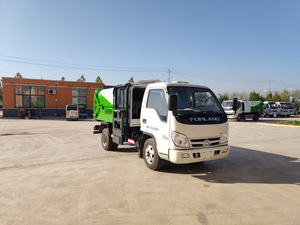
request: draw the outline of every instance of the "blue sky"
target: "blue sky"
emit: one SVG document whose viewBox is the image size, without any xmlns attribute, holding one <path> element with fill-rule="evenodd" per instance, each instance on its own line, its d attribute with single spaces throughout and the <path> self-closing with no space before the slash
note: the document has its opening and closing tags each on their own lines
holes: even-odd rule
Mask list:
<svg viewBox="0 0 300 225">
<path fill-rule="evenodd" d="M 126 84 L 132 75 L 135 81 L 149 79 L 168 80 L 168 68 L 171 72 L 171 81 L 177 80 L 209 86 L 215 93 L 250 92 L 254 90 L 263 94 L 269 87 L 270 79 L 272 91 L 293 90 L 300 88 L 300 0 L 294 0 L 235 0 L 222 0 L 157 1 L 113 0 L 109 1 L 57 0 L 0 0 L 0 77 L 12 77 L 19 71 L 24 78 L 47 79 L 59 80 L 63 77 L 70 81 L 75 81 L 83 74 L 88 82 L 94 82 L 98 75 L 106 85 Z"/>
</svg>

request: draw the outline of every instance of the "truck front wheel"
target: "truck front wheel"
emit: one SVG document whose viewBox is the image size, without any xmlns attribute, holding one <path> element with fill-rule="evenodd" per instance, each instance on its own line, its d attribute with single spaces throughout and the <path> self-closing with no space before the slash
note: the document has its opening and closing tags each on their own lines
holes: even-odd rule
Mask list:
<svg viewBox="0 0 300 225">
<path fill-rule="evenodd" d="M 106 129 L 103 129 L 101 137 L 101 142 L 103 149 L 108 151 L 112 149 L 112 144 L 113 146 L 112 140 L 110 136 L 110 132 L 108 128 L 104 128 Z"/>
<path fill-rule="evenodd" d="M 152 138 L 150 138 L 145 141 L 143 149 L 143 154 L 145 163 L 149 169 L 155 170 L 159 170 L 162 164 L 162 159 L 159 157 L 154 139 Z"/>
<path fill-rule="evenodd" d="M 237 118 L 237 121 L 241 121 L 242 119 L 242 115 L 240 113 Z"/>
</svg>

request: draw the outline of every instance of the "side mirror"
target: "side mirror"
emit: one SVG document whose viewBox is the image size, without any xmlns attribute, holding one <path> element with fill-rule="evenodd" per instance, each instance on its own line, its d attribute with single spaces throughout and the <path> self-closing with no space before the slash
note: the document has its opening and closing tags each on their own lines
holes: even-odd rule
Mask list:
<svg viewBox="0 0 300 225">
<path fill-rule="evenodd" d="M 177 99 L 177 95 L 169 95 L 168 100 L 168 110 L 172 111 L 176 111 L 177 109 L 178 100 Z"/>
<path fill-rule="evenodd" d="M 236 111 L 238 107 L 238 103 L 237 98 L 234 98 L 233 101 L 233 107 L 232 107 L 234 111 Z"/>
</svg>

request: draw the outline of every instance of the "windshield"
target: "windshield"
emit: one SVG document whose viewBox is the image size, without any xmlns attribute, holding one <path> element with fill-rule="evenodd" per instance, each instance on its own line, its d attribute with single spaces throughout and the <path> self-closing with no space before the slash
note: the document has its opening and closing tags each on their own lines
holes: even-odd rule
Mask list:
<svg viewBox="0 0 300 225">
<path fill-rule="evenodd" d="M 232 108 L 233 102 L 232 101 L 230 102 L 223 102 L 222 105 L 224 107 L 228 107 Z"/>
<path fill-rule="evenodd" d="M 171 95 L 177 95 L 178 100 L 178 104 L 177 111 L 188 110 L 202 112 L 223 112 L 223 111 L 218 101 L 210 90 L 205 89 L 195 88 L 187 87 L 189 88 L 181 87 L 168 87 L 168 94 Z"/>
<path fill-rule="evenodd" d="M 290 109 L 294 109 L 294 104 L 289 104 L 290 108 Z"/>
<path fill-rule="evenodd" d="M 275 109 L 279 108 L 278 107 L 277 104 L 274 103 L 270 103 L 270 108 Z"/>
<path fill-rule="evenodd" d="M 77 107 L 75 106 L 67 106 L 67 110 L 69 111 L 70 110 L 76 110 L 77 112 Z"/>
</svg>

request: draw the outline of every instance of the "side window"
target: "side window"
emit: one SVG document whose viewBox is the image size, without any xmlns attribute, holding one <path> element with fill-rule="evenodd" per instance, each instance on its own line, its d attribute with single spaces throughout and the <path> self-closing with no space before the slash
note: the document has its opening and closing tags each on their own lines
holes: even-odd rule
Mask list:
<svg viewBox="0 0 300 225">
<path fill-rule="evenodd" d="M 45 107 L 45 87 L 43 86 L 21 86 L 17 85 L 19 86 L 15 86 L 15 106 L 16 108 L 23 107 L 42 108 Z"/>
<path fill-rule="evenodd" d="M 168 108 L 165 94 L 163 90 L 161 89 L 154 89 L 149 91 L 148 99 L 147 104 L 147 108 L 155 108 L 159 116 L 162 121 L 167 121 Z"/>
<path fill-rule="evenodd" d="M 238 107 L 239 109 L 242 105 L 240 101 L 238 101 Z"/>
</svg>

